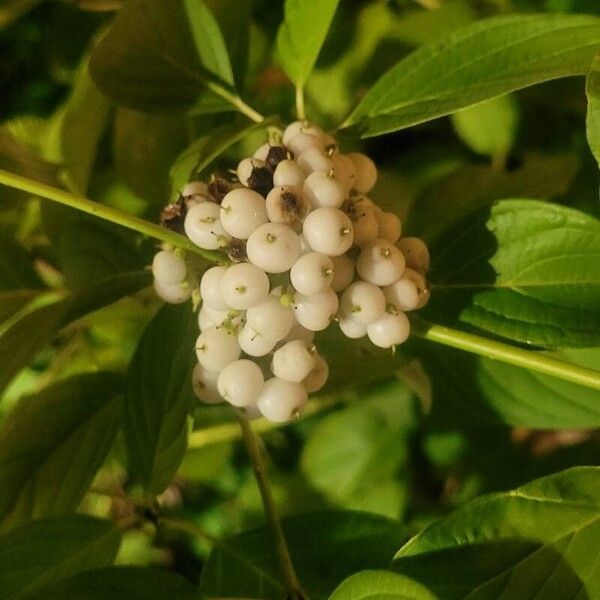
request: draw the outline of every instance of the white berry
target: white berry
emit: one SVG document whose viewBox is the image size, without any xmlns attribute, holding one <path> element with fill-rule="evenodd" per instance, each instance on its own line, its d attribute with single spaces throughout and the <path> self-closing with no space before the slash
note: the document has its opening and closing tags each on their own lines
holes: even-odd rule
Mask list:
<svg viewBox="0 0 600 600">
<path fill-rule="evenodd" d="M 314 251 L 331 256 L 338 256 L 343 254 L 349 249 L 353 242 L 353 228 L 352 223 L 347 215 L 337 208 L 318 208 L 310 213 L 304 221 L 303 228 L 303 235 L 309 245 Z"/>
<path fill-rule="evenodd" d="M 328 380 L 329 372 L 329 366 L 323 357 L 317 354 L 315 357 L 316 362 L 315 366 L 302 382 L 302 383 L 308 394 L 314 393 L 322 389 Z"/>
<path fill-rule="evenodd" d="M 249 237 L 246 248 L 248 259 L 254 264 L 268 273 L 282 273 L 290 269 L 300 254 L 300 241 L 298 235 L 289 227 L 281 223 L 267 223 L 257 228 Z"/>
<path fill-rule="evenodd" d="M 302 222 L 311 209 L 310 203 L 302 187 L 284 186 L 273 187 L 267 196 L 265 204 L 268 218 L 271 222 L 286 224 L 295 229 L 300 229 Z"/>
<path fill-rule="evenodd" d="M 186 184 L 182 190 L 181 195 L 184 199 L 188 208 L 195 204 L 205 202 L 209 199 L 208 188 L 205 182 L 197 181 L 193 181 Z"/>
<path fill-rule="evenodd" d="M 230 235 L 225 231 L 220 221 L 220 208 L 218 204 L 211 202 L 204 202 L 194 206 L 188 210 L 184 223 L 185 232 L 192 242 L 201 248 L 208 250 L 214 250 L 226 246 L 230 239 Z"/>
<path fill-rule="evenodd" d="M 364 245 L 362 248 L 356 263 L 357 271 L 362 279 L 379 286 L 385 286 L 390 285 L 401 277 L 405 268 L 405 260 L 398 248 L 386 240 L 380 239 L 376 239 Z"/>
<path fill-rule="evenodd" d="M 373 161 L 369 157 L 362 153 L 349 153 L 347 156 L 351 159 L 354 164 L 356 173 L 354 184 L 355 189 L 362 193 L 368 193 L 374 186 L 377 180 L 377 169 Z"/>
<path fill-rule="evenodd" d="M 274 342 L 278 342 L 288 335 L 294 324 L 294 316 L 293 309 L 289 306 L 284 306 L 281 302 L 280 298 L 270 293 L 263 301 L 249 309 L 246 314 L 246 324 L 266 338 Z"/>
<path fill-rule="evenodd" d="M 379 237 L 383 238 L 392 243 L 396 243 L 400 239 L 402 229 L 399 217 L 393 213 L 387 212 L 383 212 L 378 220 L 379 230 Z"/>
<path fill-rule="evenodd" d="M 282 140 L 285 145 L 288 145 L 293 138 L 302 133 L 308 133 L 320 137 L 324 136 L 324 132 L 318 126 L 307 121 L 300 120 L 291 123 L 284 129 Z"/>
<path fill-rule="evenodd" d="M 317 252 L 308 252 L 298 258 L 292 267 L 290 274 L 290 279 L 293 286 L 300 294 L 309 295 L 315 294 L 329 288 L 333 280 L 333 261 L 327 256 Z"/>
<path fill-rule="evenodd" d="M 270 284 L 268 277 L 262 269 L 250 263 L 239 263 L 229 267 L 220 280 L 219 288 L 222 298 L 229 307 L 240 310 L 248 309 L 262 301 L 268 296 Z"/>
<path fill-rule="evenodd" d="M 308 344 L 312 345 L 315 336 L 315 332 L 307 329 L 298 323 L 295 323 L 290 331 L 287 335 L 282 341 L 286 342 L 294 340 L 301 340 Z"/>
<path fill-rule="evenodd" d="M 342 315 L 339 319 L 338 323 L 341 330 L 345 336 L 352 339 L 356 339 L 364 337 L 367 333 L 367 326 L 354 320 L 348 316 Z"/>
<path fill-rule="evenodd" d="M 406 268 L 401 278 L 392 284 L 383 289 L 387 302 L 393 305 L 396 310 L 404 312 L 414 310 L 422 306 L 423 296 L 427 297 L 427 286 L 424 278 L 420 273 L 409 268 Z"/>
<path fill-rule="evenodd" d="M 260 169 L 266 168 L 266 164 L 264 160 L 260 160 L 255 158 L 245 158 L 238 164 L 236 172 L 238 178 L 241 184 L 245 186 L 249 186 L 249 181 L 253 172 L 255 168 Z"/>
<path fill-rule="evenodd" d="M 217 380 L 219 373 L 207 370 L 198 363 L 195 366 L 192 375 L 192 385 L 195 395 L 203 402 L 209 404 L 217 404 L 222 402 L 223 400 L 218 391 L 217 386 Z"/>
<path fill-rule="evenodd" d="M 334 268 L 334 277 L 331 286 L 334 291 L 339 292 L 344 290 L 353 281 L 355 270 L 355 265 L 353 260 L 345 254 L 336 257 L 332 257 Z"/>
<path fill-rule="evenodd" d="M 185 280 L 187 273 L 186 263 L 174 253 L 168 250 L 160 250 L 154 257 L 152 264 L 152 272 L 155 279 L 163 286 L 168 286 L 182 283 Z"/>
<path fill-rule="evenodd" d="M 326 290 L 310 296 L 299 294 L 295 294 L 294 305 L 294 311 L 296 319 L 303 327 L 312 331 L 320 331 L 326 328 L 334 317 L 337 312 L 339 304 L 337 295 L 331 290 Z"/>
<path fill-rule="evenodd" d="M 370 341 L 377 346 L 384 348 L 390 348 L 404 342 L 408 337 L 410 333 L 410 323 L 407 317 L 403 312 L 395 314 L 385 313 L 381 318 L 367 327 L 367 331 Z"/>
<path fill-rule="evenodd" d="M 299 413 L 307 402 L 307 393 L 305 389 L 301 384 L 290 382 L 274 377 L 266 381 L 258 400 L 257 405 L 261 413 L 268 419 L 275 422 L 285 422 L 290 420 L 294 415 Z"/>
<path fill-rule="evenodd" d="M 287 159 L 279 162 L 273 174 L 273 182 L 274 186 L 302 186 L 306 177 L 306 174 L 303 168 L 294 160 Z"/>
<path fill-rule="evenodd" d="M 295 136 L 286 144 L 297 156 L 309 148 L 316 148 L 321 151 L 325 151 L 325 143 L 323 138 L 310 133 L 300 133 Z"/>
<path fill-rule="evenodd" d="M 247 239 L 254 230 L 259 226 L 267 222 L 268 219 L 265 201 L 259 193 L 253 190 L 245 188 L 237 188 L 227 193 L 222 202 L 220 212 L 220 219 L 223 227 L 228 234 L 237 239 Z"/>
<path fill-rule="evenodd" d="M 377 219 L 375 213 L 371 207 L 364 205 L 352 205 L 350 209 L 350 215 L 352 220 L 354 231 L 354 243 L 358 245 L 362 245 L 377 238 L 379 234 L 379 228 Z"/>
<path fill-rule="evenodd" d="M 190 298 L 192 291 L 191 286 L 186 282 L 179 283 L 172 285 L 164 285 L 157 280 L 154 280 L 154 288 L 158 296 L 164 301 L 170 304 L 180 304 L 186 301 Z"/>
<path fill-rule="evenodd" d="M 221 372 L 218 377 L 217 384 L 218 390 L 223 399 L 232 405 L 238 407 L 245 407 L 256 403 L 264 385 L 264 376 L 259 366 L 253 361 L 246 359 L 239 359 L 226 366 Z"/>
<path fill-rule="evenodd" d="M 353 162 L 348 155 L 340 154 L 335 154 L 332 158 L 334 165 L 334 173 L 335 177 L 347 192 L 356 187 L 355 186 L 356 176 L 356 170 Z"/>
<path fill-rule="evenodd" d="M 331 157 L 325 152 L 317 148 L 313 147 L 307 149 L 299 155 L 297 160 L 299 165 L 302 167 L 307 174 L 320 171 L 328 173 L 334 169 L 334 163 Z"/>
<path fill-rule="evenodd" d="M 420 272 L 428 272 L 430 265 L 430 257 L 428 249 L 426 245 L 421 239 L 414 237 L 405 237 L 400 240 L 397 245 L 405 257 L 407 266 Z"/>
<path fill-rule="evenodd" d="M 210 371 L 220 371 L 228 364 L 239 358 L 241 351 L 236 336 L 229 332 L 223 327 L 219 326 L 203 331 L 196 340 L 196 352 L 199 363 L 206 369 Z"/>
<path fill-rule="evenodd" d="M 284 380 L 299 383 L 308 376 L 310 372 L 316 365 L 316 360 L 313 352 L 307 347 L 306 343 L 300 340 L 295 340 L 287 343 L 274 352 L 271 367 L 273 374 L 277 377 Z"/>
<path fill-rule="evenodd" d="M 254 357 L 260 357 L 265 356 L 273 350 L 277 342 L 266 337 L 252 327 L 246 324 L 239 333 L 238 338 L 238 342 L 244 353 Z"/>
<path fill-rule="evenodd" d="M 338 181 L 329 173 L 321 171 L 317 171 L 310 174 L 305 180 L 303 186 L 309 200 L 314 208 L 325 207 L 330 207 L 337 208 L 341 207 L 346 197 L 346 192 L 342 184 Z"/>
<path fill-rule="evenodd" d="M 267 142 L 263 144 L 254 152 L 253 158 L 257 159 L 261 161 L 266 161 L 271 145 Z"/>
<path fill-rule="evenodd" d="M 224 266 L 216 266 L 207 270 L 202 276 L 200 286 L 200 292 L 203 304 L 219 311 L 227 311 L 229 307 L 221 295 L 219 286 L 222 279 L 227 270 Z"/>
<path fill-rule="evenodd" d="M 381 289 L 375 285 L 364 281 L 360 281 L 350 285 L 343 294 L 341 300 L 341 308 L 344 315 L 363 325 L 368 325 L 379 319 L 385 311 L 386 305 L 386 299 Z"/>
</svg>

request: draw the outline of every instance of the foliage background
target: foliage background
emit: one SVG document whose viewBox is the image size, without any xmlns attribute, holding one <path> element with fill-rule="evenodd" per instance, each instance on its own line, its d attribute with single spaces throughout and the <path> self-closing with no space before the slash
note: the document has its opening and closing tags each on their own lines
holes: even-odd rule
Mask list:
<svg viewBox="0 0 600 600">
<path fill-rule="evenodd" d="M 277 597 L 282 595 L 268 533 L 245 534 L 231 545 L 242 558 L 206 538 L 222 539 L 265 525 L 261 502 L 232 414 L 223 407 L 193 407 L 193 424 L 188 417 L 193 400 L 186 382 L 196 318 L 177 309 L 161 309 L 148 286 L 147 265 L 157 244 L 138 234 L 0 186 L 0 490 L 0 531 L 9 537 L 0 538 L 0 579 L 11 597 L 65 597 L 76 587 L 110 595 L 101 582 L 115 576 L 115 587 L 152 597 L 161 586 L 174 585 L 172 597 L 194 597 L 184 580 L 162 581 L 163 571 L 137 571 L 137 566 L 163 567 L 202 587 L 204 596 Z M 485 493 L 505 491 L 572 467 L 599 464 L 600 391 L 437 345 L 416 337 L 396 356 L 365 352 L 361 344 L 340 346 L 334 334 L 320 343 L 334 365 L 330 384 L 301 421 L 279 429 L 257 424 L 269 456 L 269 472 L 276 500 L 294 555 L 311 597 L 327 597 L 348 575 L 366 569 L 384 569 L 402 544 L 430 524 Z M 568 77 L 536 85 L 407 129 L 361 140 L 346 131 L 345 147 L 365 150 L 380 165 L 380 180 L 373 195 L 381 205 L 402 215 L 405 231 L 426 237 L 436 258 L 432 276 L 439 286 L 425 318 L 550 354 L 568 362 L 598 370 L 600 359 L 598 166 L 586 137 L 587 104 L 584 77 Z M 96 84 L 87 70 L 90 53 L 111 24 L 118 1 L 31 2 L 21 17 L 19 0 L 7 0 L 0 8 L 0 168 L 72 191 L 152 222 L 199 162 L 203 173 L 230 166 L 264 139 L 264 131 L 251 131 L 221 98 L 196 83 L 168 81 L 158 92 L 129 96 L 109 58 L 96 51 Z M 399 0 L 387 2 L 342 0 L 306 89 L 307 114 L 327 128 L 338 126 L 383 73 L 415 49 L 489 16 L 522 14 L 600 15 L 594 0 Z M 552 531 L 532 549 L 518 512 L 502 506 L 488 510 L 488 526 L 511 525 L 478 555 L 435 555 L 433 563 L 406 562 L 376 582 L 399 593 L 410 577 L 430 587 L 405 597 L 466 597 L 472 582 L 494 581 L 483 565 L 516 564 L 530 556 L 526 580 L 553 581 L 539 564 L 553 564 L 567 552 L 558 542 L 565 531 Z M 261 113 L 294 119 L 294 89 L 277 61 L 276 38 L 284 13 L 282 1 L 256 0 L 250 3 L 208 2 L 221 25 L 232 62 L 231 80 Z M 600 586 L 600 574 L 588 565 L 585 578 L 575 565 L 598 544 L 598 471 L 574 469 L 552 484 L 561 502 L 581 503 L 581 513 L 568 532 L 584 531 L 586 536 L 572 564 L 590 599 Z M 104 520 L 54 524 L 68 568 L 51 565 L 31 590 L 2 574 L 2 560 L 15 564 L 3 548 L 21 547 L 31 563 L 49 552 L 38 543 L 54 535 L 18 528 L 38 519 L 69 514 L 77 510 Z M 540 266 L 548 297 L 523 296 L 497 285 L 492 267 L 515 264 L 547 256 L 553 249 L 568 256 L 554 273 Z M 540 204 L 510 205 L 511 223 L 494 200 L 548 200 L 559 206 L 551 217 L 579 231 L 549 238 L 546 246 L 512 249 L 519 235 L 526 236 L 549 220 Z M 175 526 L 155 526 L 144 487 L 158 495 L 168 518 L 183 519 L 208 535 L 195 537 Z M 476 279 L 496 286 L 491 295 L 458 293 L 443 284 L 469 283 Z M 470 582 L 451 590 L 453 560 L 474 570 Z M 579 287 L 568 298 L 561 280 L 569 270 L 581 272 Z M 90 564 L 72 559 L 72 548 L 91 543 Z M 134 567 L 109 576 L 96 570 L 114 561 Z M 249 32 L 249 53 L 244 49 L 237 19 Z M 102 529 L 111 519 L 123 528 L 121 544 L 113 529 Z M 213 157 L 219 139 L 238 139 Z M 564 517 L 540 512 L 540 526 Z M 479 589 L 480 598 L 501 597 L 489 586 Z M 149 435 L 135 428 L 142 419 L 151 426 Z M 183 60 L 195 61 L 180 38 Z M 574 580 L 563 573 L 560 582 L 565 590 Z M 510 553 L 505 547 L 512 536 L 519 540 Z M 494 239 L 482 223 L 494 223 Z M 313 511 L 340 511 L 334 518 Z M 594 122 L 587 133 L 594 148 Z M 426 575 L 437 564 L 440 576 Z"/>
</svg>

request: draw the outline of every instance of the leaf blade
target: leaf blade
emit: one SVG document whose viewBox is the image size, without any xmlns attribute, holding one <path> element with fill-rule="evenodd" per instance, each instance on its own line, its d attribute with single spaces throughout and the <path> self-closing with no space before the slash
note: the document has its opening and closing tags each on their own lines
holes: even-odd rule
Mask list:
<svg viewBox="0 0 600 600">
<path fill-rule="evenodd" d="M 600 19 L 592 16 L 558 15 L 516 15 L 482 20 L 464 28 L 433 45 L 421 48 L 400 62 L 383 76 L 367 94 L 341 127 L 355 126 L 364 138 L 397 130 L 448 114 L 487 99 L 555 78 L 586 74 L 600 42 Z"/>
</svg>

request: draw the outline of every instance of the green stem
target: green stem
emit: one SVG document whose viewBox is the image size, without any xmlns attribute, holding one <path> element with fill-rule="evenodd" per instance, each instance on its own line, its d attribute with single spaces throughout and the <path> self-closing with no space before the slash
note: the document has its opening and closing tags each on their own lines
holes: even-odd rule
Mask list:
<svg viewBox="0 0 600 600">
<path fill-rule="evenodd" d="M 519 348 L 500 342 L 440 325 L 431 325 L 414 318 L 413 322 L 415 334 L 425 339 L 482 356 L 551 376 L 596 390 L 600 390 L 600 371 L 595 370 L 564 362 L 544 354 Z"/>
<path fill-rule="evenodd" d="M 301 85 L 297 85 L 295 94 L 297 118 L 300 120 L 306 120 L 305 102 L 304 93 L 304 89 Z"/>
<path fill-rule="evenodd" d="M 224 87 L 210 80 L 203 80 L 202 80 L 204 84 L 215 93 L 237 108 L 239 112 L 245 115 L 254 122 L 259 123 L 265 120 L 264 116 L 259 113 L 254 109 L 243 101 L 239 96 L 230 92 Z"/>
<path fill-rule="evenodd" d="M 258 438 L 254 433 L 247 417 L 243 411 L 236 411 L 241 428 L 243 438 L 261 495 L 267 521 L 272 533 L 279 561 L 285 589 L 289 600 L 306 600 L 306 595 L 302 590 L 294 568 L 288 546 L 278 517 L 275 503 L 267 476 L 265 462 L 259 444 Z"/>
<path fill-rule="evenodd" d="M 0 169 L 0 184 L 50 200 L 146 235 L 199 255 L 212 262 L 226 262 L 226 257 L 219 252 L 204 250 L 192 243 L 187 237 L 137 217 L 64 190 L 50 186 L 34 180 Z"/>
</svg>

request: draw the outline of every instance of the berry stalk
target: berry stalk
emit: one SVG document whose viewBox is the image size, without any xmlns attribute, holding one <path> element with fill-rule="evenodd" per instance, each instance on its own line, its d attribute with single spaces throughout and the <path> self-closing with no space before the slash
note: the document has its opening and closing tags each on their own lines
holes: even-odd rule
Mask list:
<svg viewBox="0 0 600 600">
<path fill-rule="evenodd" d="M 286 600 L 309 600 L 300 585 L 283 531 L 277 514 L 277 510 L 266 472 L 266 465 L 259 444 L 258 438 L 253 431 L 247 416 L 243 410 L 235 410 L 241 427 L 243 440 L 251 463 L 260 492 L 268 524 L 272 532 L 286 592 Z"/>
</svg>

